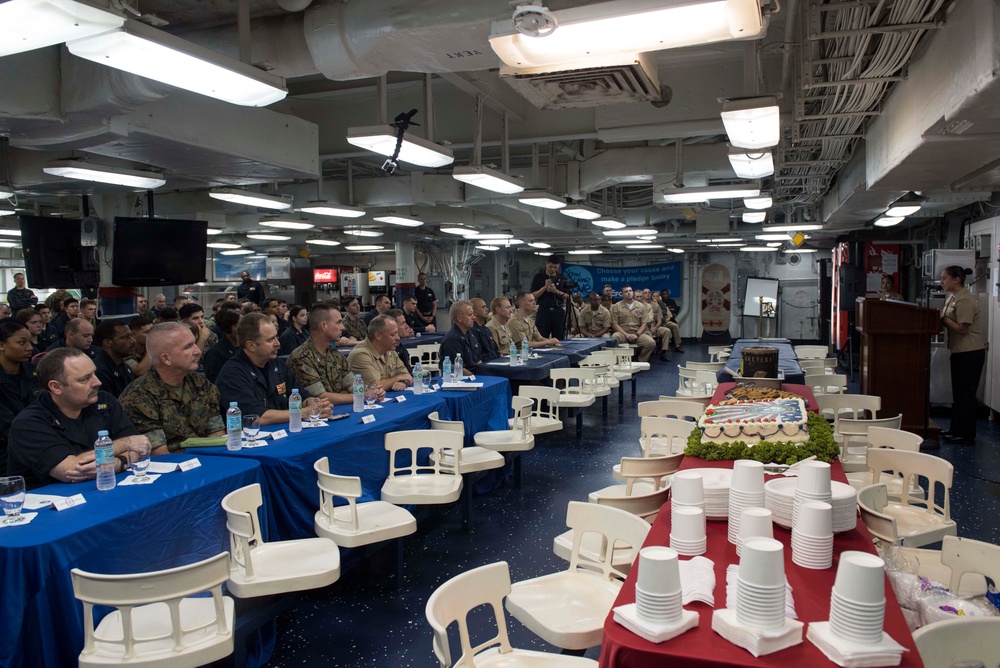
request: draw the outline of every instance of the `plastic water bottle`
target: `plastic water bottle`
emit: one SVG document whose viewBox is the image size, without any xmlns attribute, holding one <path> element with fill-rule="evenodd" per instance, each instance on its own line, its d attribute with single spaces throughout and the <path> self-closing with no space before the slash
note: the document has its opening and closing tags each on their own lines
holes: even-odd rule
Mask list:
<svg viewBox="0 0 1000 668">
<path fill-rule="evenodd" d="M 293 389 L 289 399 L 289 432 L 294 433 L 302 432 L 302 398 L 298 389 Z"/>
<path fill-rule="evenodd" d="M 516 344 L 511 340 L 509 347 L 510 365 L 515 367 L 518 363 L 518 353 Z"/>
<path fill-rule="evenodd" d="M 353 412 L 359 413 L 364 411 L 364 382 L 360 374 L 355 374 L 352 391 L 353 391 Z"/>
<path fill-rule="evenodd" d="M 242 415 L 237 402 L 230 402 L 230 408 L 226 411 L 227 450 L 232 451 L 239 451 L 242 447 Z"/>
<path fill-rule="evenodd" d="M 413 391 L 415 395 L 419 395 L 423 393 L 423 388 L 424 372 L 419 359 L 413 368 L 413 376 L 414 380 L 413 387 Z"/>
<path fill-rule="evenodd" d="M 462 359 L 461 353 L 457 353 L 453 368 L 453 381 L 457 382 L 462 380 L 464 375 L 463 373 L 464 363 Z"/>
<path fill-rule="evenodd" d="M 442 366 L 443 380 L 444 383 L 448 383 L 452 382 L 452 362 L 450 356 L 446 356 Z"/>
<path fill-rule="evenodd" d="M 521 358 L 522 364 L 526 364 L 530 356 L 530 350 L 528 342 L 525 336 L 521 343 Z"/>
<path fill-rule="evenodd" d="M 98 432 L 98 437 L 94 444 L 95 460 L 97 471 L 97 489 L 101 491 L 106 491 L 114 489 L 116 485 L 115 470 L 114 472 L 115 463 L 114 446 L 107 430 L 102 430 Z"/>
</svg>

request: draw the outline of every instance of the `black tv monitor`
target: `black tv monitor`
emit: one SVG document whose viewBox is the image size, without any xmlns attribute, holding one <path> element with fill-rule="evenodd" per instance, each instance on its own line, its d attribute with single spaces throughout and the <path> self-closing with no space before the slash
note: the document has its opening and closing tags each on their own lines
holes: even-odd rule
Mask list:
<svg viewBox="0 0 1000 668">
<path fill-rule="evenodd" d="M 183 285 L 206 281 L 206 267 L 207 222 L 191 220 L 116 217 L 114 224 L 114 243 L 112 281 L 115 285 L 135 287 L 170 285 Z"/>
<path fill-rule="evenodd" d="M 36 288 L 78 288 L 99 286 L 100 278 L 95 248 L 81 246 L 81 220 L 51 217 L 19 216 L 19 223 L 28 284 Z"/>
</svg>

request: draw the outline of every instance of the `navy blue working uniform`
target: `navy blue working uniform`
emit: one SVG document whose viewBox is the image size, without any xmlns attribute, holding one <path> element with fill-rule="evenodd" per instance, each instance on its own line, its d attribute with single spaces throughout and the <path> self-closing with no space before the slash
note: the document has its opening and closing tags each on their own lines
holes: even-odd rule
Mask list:
<svg viewBox="0 0 1000 668">
<path fill-rule="evenodd" d="M 8 374 L 0 368 L 0 476 L 7 475 L 7 440 L 13 420 L 23 409 L 27 407 L 37 392 L 38 386 L 34 365 L 26 362 L 20 364 L 18 374 Z"/>
<path fill-rule="evenodd" d="M 482 350 L 478 340 L 472 333 L 471 328 L 468 333 L 464 333 L 456 326 L 452 326 L 441 342 L 439 356 L 442 361 L 447 357 L 451 358 L 453 364 L 458 354 L 461 353 L 464 368 L 472 371 L 483 361 Z"/>
<path fill-rule="evenodd" d="M 99 349 L 97 356 L 94 360 L 96 368 L 96 375 L 102 384 L 101 389 L 118 398 L 125 389 L 136 377 L 132 369 L 124 361 L 117 365 L 104 349 Z"/>
<path fill-rule="evenodd" d="M 222 336 L 217 343 L 210 348 L 203 356 L 202 361 L 206 377 L 211 381 L 215 383 L 222 368 L 226 362 L 236 356 L 240 351 L 239 346 L 231 343 L 227 337 Z"/>
<path fill-rule="evenodd" d="M 268 410 L 288 410 L 288 400 L 292 390 L 298 388 L 304 400 L 308 395 L 283 360 L 271 359 L 263 368 L 257 367 L 241 349 L 236 355 L 224 364 L 216 380 L 216 384 L 220 394 L 220 408 L 224 414 L 228 409 L 231 402 L 237 402 L 243 415 L 253 414 L 262 415 Z"/>
</svg>

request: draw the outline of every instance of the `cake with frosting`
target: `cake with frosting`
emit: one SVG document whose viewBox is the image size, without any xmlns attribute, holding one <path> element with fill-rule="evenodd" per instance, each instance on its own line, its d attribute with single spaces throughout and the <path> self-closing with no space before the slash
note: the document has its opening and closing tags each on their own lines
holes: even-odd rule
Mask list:
<svg viewBox="0 0 1000 668">
<path fill-rule="evenodd" d="M 740 441 L 750 445 L 763 441 L 801 443 L 809 440 L 806 405 L 802 399 L 782 398 L 768 401 L 753 401 L 729 400 L 710 405 L 697 423 L 702 433 L 702 442 L 730 443 Z"/>
</svg>

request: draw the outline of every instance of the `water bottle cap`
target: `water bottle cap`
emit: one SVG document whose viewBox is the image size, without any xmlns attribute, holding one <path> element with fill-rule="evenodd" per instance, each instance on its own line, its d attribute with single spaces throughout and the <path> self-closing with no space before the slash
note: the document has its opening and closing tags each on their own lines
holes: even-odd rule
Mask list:
<svg viewBox="0 0 1000 668">
<path fill-rule="evenodd" d="M 296 394 L 300 392 L 299 391 L 297 388 L 293 388 L 292 393 L 292 394 Z"/>
<path fill-rule="evenodd" d="M 233 401 L 235 402 L 230 402 L 230 407 L 233 408 L 238 407 L 238 402 Z"/>
<path fill-rule="evenodd" d="M 105 437 L 109 435 L 109 432 L 106 430 L 99 430 L 98 435 L 98 437 Z"/>
</svg>

